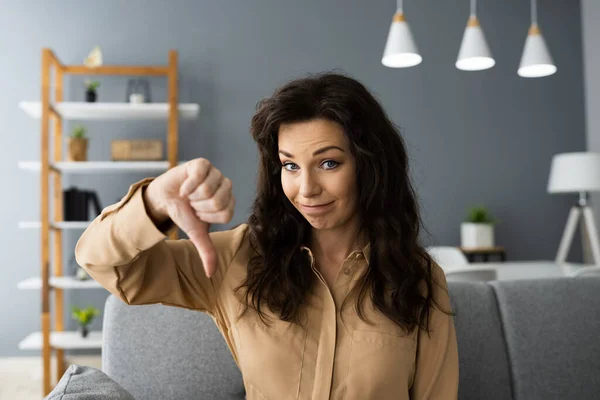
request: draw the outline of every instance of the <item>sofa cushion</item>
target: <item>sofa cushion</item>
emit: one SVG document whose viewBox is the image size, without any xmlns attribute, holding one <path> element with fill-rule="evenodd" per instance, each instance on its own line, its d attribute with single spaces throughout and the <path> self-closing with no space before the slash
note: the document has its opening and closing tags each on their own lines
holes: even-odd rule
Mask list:
<svg viewBox="0 0 600 400">
<path fill-rule="evenodd" d="M 124 389 L 124 388 L 101 371 L 92 367 L 80 366 L 73 363 L 65 372 L 58 383 L 49 395 L 44 398 L 47 400 L 135 400 L 133 396 Z"/>
<path fill-rule="evenodd" d="M 243 399 L 245 391 L 241 374 L 221 334 L 212 318 L 207 314 L 186 309 L 161 305 L 144 305 L 130 306 L 111 295 L 106 301 L 103 325 L 104 339 L 102 359 L 104 372 L 117 381 L 138 399 L 188 399 L 195 398 L 216 399 Z"/>
<path fill-rule="evenodd" d="M 600 277 L 564 278 L 538 280 L 500 281 L 491 283 L 497 295 L 501 317 L 505 328 L 508 354 L 512 369 L 515 400 L 590 399 L 597 399 L 600 391 Z"/>
<path fill-rule="evenodd" d="M 457 282 L 448 282 L 453 309 L 457 334 L 459 361 L 459 400 L 505 400 L 512 399 L 509 366 L 496 300 L 492 288 L 483 282 Z"/>
</svg>

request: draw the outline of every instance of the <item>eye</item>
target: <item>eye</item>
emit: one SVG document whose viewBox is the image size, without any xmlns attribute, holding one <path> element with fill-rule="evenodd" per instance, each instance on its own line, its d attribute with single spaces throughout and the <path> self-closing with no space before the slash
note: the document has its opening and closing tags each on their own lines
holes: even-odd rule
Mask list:
<svg viewBox="0 0 600 400">
<path fill-rule="evenodd" d="M 325 160 L 321 165 L 325 166 L 326 171 L 327 170 L 331 170 L 336 168 L 340 163 L 336 162 L 338 161 L 330 160 Z"/>
<path fill-rule="evenodd" d="M 296 170 L 298 166 L 294 163 L 288 162 L 286 162 L 282 164 L 282 167 L 288 171 L 294 171 Z"/>
</svg>

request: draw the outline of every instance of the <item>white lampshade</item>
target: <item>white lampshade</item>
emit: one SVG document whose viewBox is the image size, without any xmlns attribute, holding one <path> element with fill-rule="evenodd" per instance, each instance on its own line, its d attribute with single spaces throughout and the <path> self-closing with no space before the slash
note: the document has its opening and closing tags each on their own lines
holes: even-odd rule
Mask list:
<svg viewBox="0 0 600 400">
<path fill-rule="evenodd" d="M 589 192 L 594 191 L 600 191 L 600 153 L 582 152 L 568 153 L 558 154 L 553 157 L 551 167 L 548 188 L 549 193 Z"/>
<path fill-rule="evenodd" d="M 489 69 L 495 65 L 495 61 L 492 56 L 484 35 L 478 20 L 475 16 L 471 16 L 467 24 L 463 37 L 456 63 L 456 68 L 467 71 L 471 71 Z"/>
<path fill-rule="evenodd" d="M 557 67 L 555 66 L 544 39 L 538 26 L 534 22 L 531 26 L 526 40 L 518 72 L 521 77 L 541 77 L 551 75 L 557 71 Z"/>
<path fill-rule="evenodd" d="M 410 67 L 420 64 L 422 59 L 418 52 L 416 45 L 414 41 L 409 27 L 402 12 L 397 12 L 394 16 L 389 31 L 382 60 L 382 64 L 387 67 L 396 68 Z"/>
</svg>

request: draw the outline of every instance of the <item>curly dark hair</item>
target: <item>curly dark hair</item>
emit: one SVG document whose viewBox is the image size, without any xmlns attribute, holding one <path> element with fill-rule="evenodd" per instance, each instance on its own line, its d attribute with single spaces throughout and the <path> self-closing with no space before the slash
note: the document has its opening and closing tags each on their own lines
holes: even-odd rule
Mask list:
<svg viewBox="0 0 600 400">
<path fill-rule="evenodd" d="M 350 294 L 358 294 L 356 309 L 360 318 L 366 321 L 362 309 L 363 301 L 369 292 L 375 307 L 407 332 L 412 332 L 417 326 L 429 332 L 429 315 L 432 302 L 438 303 L 433 297 L 433 261 L 418 239 L 421 223 L 416 194 L 409 177 L 408 158 L 404 143 L 397 129 L 373 95 L 358 81 L 342 74 L 324 73 L 293 80 L 276 90 L 272 96 L 259 102 L 251 123 L 251 133 L 258 146 L 259 158 L 257 192 L 248 221 L 250 243 L 252 251 L 248 266 L 247 277 L 235 291 L 246 287 L 243 316 L 249 306 L 256 310 L 264 322 L 266 315 L 261 307 L 266 306 L 282 320 L 300 323 L 299 311 L 313 281 L 310 259 L 300 248 L 310 242 L 311 226 L 287 198 L 281 184 L 282 167 L 278 154 L 278 132 L 281 124 L 323 119 L 335 122 L 341 126 L 350 144 L 351 153 L 356 163 L 356 182 L 360 190 L 358 203 L 360 220 L 360 232 L 364 232 L 370 243 L 369 268 L 361 281 Z"/>
</svg>

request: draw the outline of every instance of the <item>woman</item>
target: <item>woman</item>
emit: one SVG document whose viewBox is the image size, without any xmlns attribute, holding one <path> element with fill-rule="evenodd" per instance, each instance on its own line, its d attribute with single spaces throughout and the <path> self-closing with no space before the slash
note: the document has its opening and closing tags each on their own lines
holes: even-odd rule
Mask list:
<svg viewBox="0 0 600 400">
<path fill-rule="evenodd" d="M 235 203 L 230 180 L 206 160 L 196 159 L 174 168 L 155 178 L 135 183 L 120 202 L 104 209 L 82 236 L 76 247 L 76 260 L 99 284 L 130 305 L 159 303 L 202 311 L 213 317 L 243 375 L 248 399 L 457 399 L 458 365 L 456 337 L 444 275 L 418 241 L 420 222 L 416 197 L 409 178 L 407 156 L 403 141 L 379 104 L 361 83 L 342 75 L 324 74 L 290 82 L 259 103 L 250 128 L 260 153 L 257 195 L 248 222 L 228 231 L 208 233 L 210 223 L 230 223 Z M 163 240 L 177 226 L 191 239 Z"/>
</svg>

